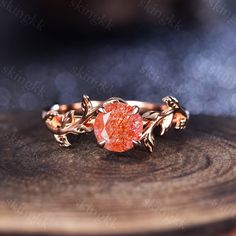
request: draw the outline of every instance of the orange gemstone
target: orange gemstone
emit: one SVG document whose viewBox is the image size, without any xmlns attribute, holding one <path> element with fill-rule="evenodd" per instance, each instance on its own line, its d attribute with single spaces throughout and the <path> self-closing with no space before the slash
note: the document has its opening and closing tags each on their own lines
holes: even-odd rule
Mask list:
<svg viewBox="0 0 236 236">
<path fill-rule="evenodd" d="M 62 126 L 62 116 L 57 115 L 59 116 L 54 116 L 51 121 L 51 123 L 50 121 L 51 125 L 55 128 L 58 128 Z"/>
<path fill-rule="evenodd" d="M 133 114 L 135 109 L 131 106 L 124 103 L 118 102 L 113 103 L 109 103 L 104 106 L 104 113 L 99 113 L 96 118 L 94 125 L 94 130 L 96 138 L 99 143 L 105 140 L 105 148 L 111 151 L 118 152 L 122 152 L 127 151 L 133 147 L 133 141 L 139 141 L 141 137 L 143 129 L 143 125 L 142 118 L 139 113 Z"/>
</svg>

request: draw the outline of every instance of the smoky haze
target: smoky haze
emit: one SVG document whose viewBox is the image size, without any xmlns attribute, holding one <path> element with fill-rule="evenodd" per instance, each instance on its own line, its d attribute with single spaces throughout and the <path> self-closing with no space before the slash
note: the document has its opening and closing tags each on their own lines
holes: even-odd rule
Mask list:
<svg viewBox="0 0 236 236">
<path fill-rule="evenodd" d="M 158 102 L 167 95 L 176 96 L 192 114 L 236 115 L 236 4 L 231 1 L 215 1 L 211 0 L 201 1 L 171 1 L 164 6 L 161 1 L 137 1 L 128 6 L 118 3 L 113 13 L 111 5 L 107 6 L 104 0 L 104 8 L 99 10 L 96 4 L 88 5 L 80 1 L 61 1 L 63 7 L 55 9 L 51 6 L 45 5 L 41 6 L 38 0 L 35 5 L 24 0 L 21 5 L 16 1 L 0 1 L 1 35 L 0 48 L 1 52 L 0 61 L 0 110 L 37 110 L 54 103 L 69 103 L 81 100 L 82 94 L 88 94 L 91 99 L 106 99 L 113 96 L 117 96 L 126 99 L 151 101 Z"/>
</svg>

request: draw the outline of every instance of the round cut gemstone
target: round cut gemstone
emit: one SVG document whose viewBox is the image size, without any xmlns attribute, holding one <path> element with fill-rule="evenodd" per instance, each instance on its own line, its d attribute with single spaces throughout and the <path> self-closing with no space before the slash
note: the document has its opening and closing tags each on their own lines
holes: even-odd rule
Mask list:
<svg viewBox="0 0 236 236">
<path fill-rule="evenodd" d="M 116 102 L 112 103 L 104 104 L 104 112 L 100 112 L 97 116 L 94 125 L 94 130 L 98 143 L 105 142 L 104 147 L 109 150 L 115 152 L 122 152 L 127 151 L 133 147 L 133 141 L 139 141 L 141 137 L 143 129 L 143 125 L 142 118 L 138 113 L 134 114 L 134 107 L 121 102 Z"/>
</svg>

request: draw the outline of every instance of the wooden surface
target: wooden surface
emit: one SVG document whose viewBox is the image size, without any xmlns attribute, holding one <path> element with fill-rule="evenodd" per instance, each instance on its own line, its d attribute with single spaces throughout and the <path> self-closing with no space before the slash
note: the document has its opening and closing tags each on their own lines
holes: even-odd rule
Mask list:
<svg viewBox="0 0 236 236">
<path fill-rule="evenodd" d="M 122 154 L 111 153 L 103 149 L 98 148 L 93 134 L 82 136 L 74 142 L 74 147 L 69 149 L 59 148 L 57 144 L 40 119 L 40 113 L 20 113 L 8 114 L 0 113 L 0 234 L 12 233 L 25 235 L 25 233 L 54 234 L 110 234 L 120 234 L 125 233 L 159 235 L 200 235 L 223 235 L 227 235 L 234 228 L 236 212 L 236 119 L 230 118 L 217 118 L 205 116 L 192 117 L 188 130 L 181 132 L 172 131 L 158 140 L 153 154 L 137 150 Z"/>
</svg>

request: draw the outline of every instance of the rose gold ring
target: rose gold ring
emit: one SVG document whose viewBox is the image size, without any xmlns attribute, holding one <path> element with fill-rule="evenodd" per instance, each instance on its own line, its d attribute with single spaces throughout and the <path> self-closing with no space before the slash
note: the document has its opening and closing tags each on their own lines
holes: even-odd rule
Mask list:
<svg viewBox="0 0 236 236">
<path fill-rule="evenodd" d="M 73 134 L 77 135 L 94 131 L 97 140 L 100 147 L 103 147 L 110 151 L 117 152 L 124 152 L 129 150 L 136 146 L 143 147 L 152 153 L 154 144 L 154 136 L 153 132 L 156 127 L 160 127 L 160 135 L 163 135 L 169 128 L 173 126 L 177 129 L 184 129 L 189 119 L 189 112 L 182 107 L 180 105 L 177 99 L 170 96 L 163 98 L 164 105 L 152 103 L 136 101 L 126 101 L 120 98 L 114 97 L 102 102 L 103 101 L 91 101 L 88 96 L 84 95 L 81 102 L 68 105 L 60 105 L 56 104 L 49 109 L 42 112 L 42 117 L 48 129 L 53 133 L 56 140 L 61 146 L 66 147 L 72 146 L 67 137 L 68 134 Z"/>
</svg>

